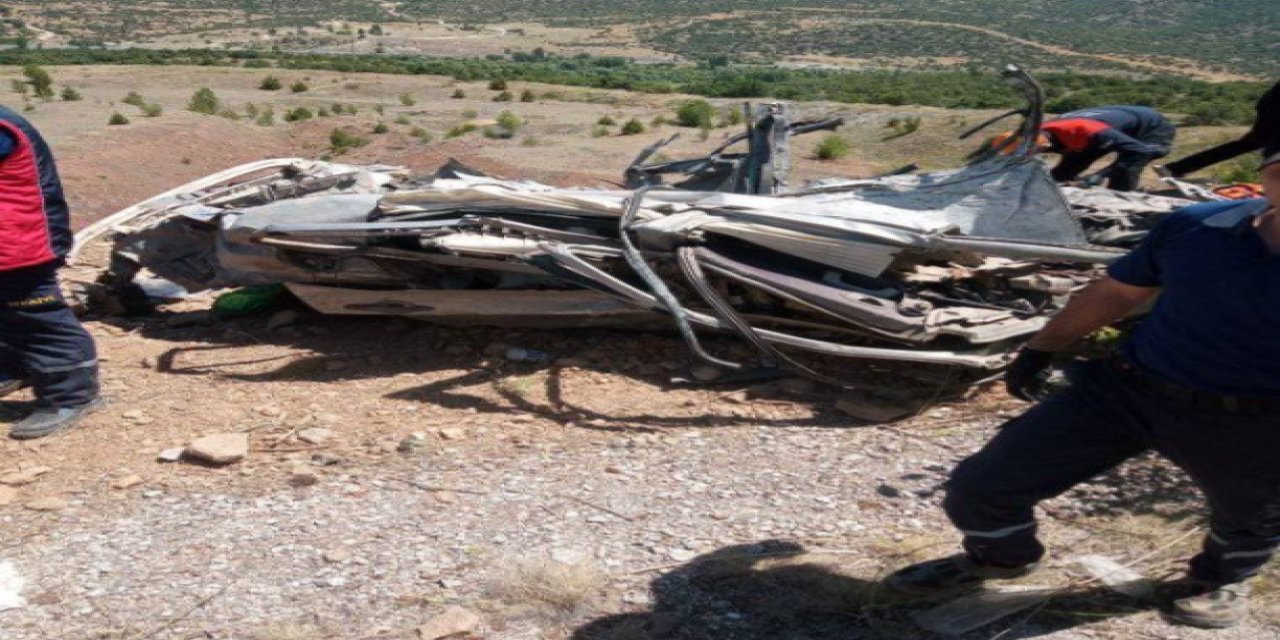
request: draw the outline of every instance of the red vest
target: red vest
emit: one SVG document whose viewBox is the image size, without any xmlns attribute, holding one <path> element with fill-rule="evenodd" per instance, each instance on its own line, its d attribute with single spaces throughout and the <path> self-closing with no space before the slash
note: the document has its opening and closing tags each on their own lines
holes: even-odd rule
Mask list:
<svg viewBox="0 0 1280 640">
<path fill-rule="evenodd" d="M 13 113 L 6 110 L 0 113 L 0 129 L 10 134 L 16 141 L 16 148 L 6 157 L 0 160 L 0 272 L 51 262 L 63 254 L 55 245 L 68 244 L 61 238 L 55 241 L 56 230 L 51 228 L 51 213 L 47 197 L 48 187 L 56 184 L 58 178 L 43 175 L 40 151 L 48 148 L 33 141 L 27 131 L 30 125 L 23 120 L 15 121 L 3 116 Z M 61 203 L 60 187 L 54 196 L 55 204 Z M 65 207 L 57 206 L 64 215 L 53 215 L 60 220 L 65 218 Z"/>
<path fill-rule="evenodd" d="M 1053 120 L 1043 124 L 1042 131 L 1052 136 L 1054 140 L 1061 149 L 1067 152 L 1076 153 L 1086 150 L 1091 147 L 1091 140 L 1094 135 L 1101 131 L 1111 128 L 1107 123 L 1085 118 L 1070 118 L 1066 119 Z"/>
</svg>

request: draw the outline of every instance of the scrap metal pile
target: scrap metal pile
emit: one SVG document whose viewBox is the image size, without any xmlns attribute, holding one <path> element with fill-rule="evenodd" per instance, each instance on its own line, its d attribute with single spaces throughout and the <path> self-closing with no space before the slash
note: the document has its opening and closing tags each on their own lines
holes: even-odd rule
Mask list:
<svg viewBox="0 0 1280 640">
<path fill-rule="evenodd" d="M 246 165 L 176 189 L 114 215 L 81 233 L 83 241 L 110 237 L 114 243 L 106 281 L 116 286 L 167 281 L 191 291 L 282 282 L 303 301 L 323 313 L 393 315 L 431 320 L 563 326 L 674 323 L 699 358 L 729 369 L 749 369 L 704 351 L 698 336 L 708 330 L 736 333 L 759 351 L 759 366 L 817 374 L 794 358 L 802 353 L 998 369 L 1011 351 L 1149 227 L 1149 215 L 1169 211 L 1178 201 L 1149 202 L 1095 189 L 1073 196 L 1081 204 L 1074 210 L 1027 144 L 1010 155 L 990 153 L 957 170 L 865 180 L 829 180 L 792 190 L 787 183 L 788 135 L 838 126 L 839 122 L 793 123 L 789 108 L 772 104 L 755 113 L 744 135 L 748 152 L 728 155 L 726 146 L 706 158 L 645 166 L 654 145 L 626 173 L 633 190 L 568 189 L 489 177 L 452 163 L 430 177 L 414 177 L 399 168 L 284 159 Z M 1021 126 L 1024 141 L 1035 141 L 1042 117 L 1040 89 L 1024 74 L 1011 68 L 1005 76 L 1028 100 Z M 660 184 L 672 172 L 682 176 L 675 187 Z"/>
</svg>

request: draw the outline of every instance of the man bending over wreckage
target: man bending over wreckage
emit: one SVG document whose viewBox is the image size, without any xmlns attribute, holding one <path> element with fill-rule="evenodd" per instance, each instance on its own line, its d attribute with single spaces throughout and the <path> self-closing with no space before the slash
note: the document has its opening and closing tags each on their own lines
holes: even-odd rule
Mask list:
<svg viewBox="0 0 1280 640">
<path fill-rule="evenodd" d="M 11 429 L 10 436 L 19 439 L 39 438 L 74 426 L 83 416 L 100 405 L 95 344 L 62 298 L 56 274 L 73 242 L 68 209 L 51 151 L 34 126 L 18 114 L 0 105 L 0 398 L 31 385 L 36 397 L 35 411 Z"/>
<path fill-rule="evenodd" d="M 1204 493 L 1210 510 L 1210 530 L 1166 614 L 1172 621 L 1217 629 L 1237 624 L 1247 616 L 1248 579 L 1256 575 L 1280 545 L 1280 338 L 1280 210 L 1275 192 L 1271 202 L 1261 199 L 1193 205 L 1169 215 L 1134 251 L 1112 265 L 1107 276 L 1080 293 L 1018 355 L 1005 376 L 1010 393 L 1029 401 L 1056 353 L 1159 296 L 1155 308 L 1114 358 L 1077 363 L 1069 373 L 1072 383 L 1006 425 L 981 451 L 959 464 L 947 484 L 943 509 L 964 535 L 963 554 L 904 568 L 887 578 L 887 586 L 904 594 L 933 594 L 979 585 L 985 580 L 1018 578 L 1034 571 L 1046 551 L 1036 537 L 1035 505 L 1146 451 L 1155 450 L 1187 472 Z M 1272 184 L 1280 181 L 1280 135 L 1265 144 L 1264 174 Z"/>
</svg>

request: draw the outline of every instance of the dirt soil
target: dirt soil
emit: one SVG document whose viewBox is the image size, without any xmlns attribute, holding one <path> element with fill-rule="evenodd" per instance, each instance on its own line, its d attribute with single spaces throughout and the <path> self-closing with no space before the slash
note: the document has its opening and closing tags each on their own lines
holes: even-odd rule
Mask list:
<svg viewBox="0 0 1280 640">
<path fill-rule="evenodd" d="M 910 415 L 887 425 L 852 418 L 867 399 L 793 380 L 706 386 L 672 384 L 692 364 L 679 339 L 665 333 L 443 327 L 396 320 L 325 318 L 299 308 L 296 315 L 213 320 L 204 295 L 144 318 L 89 320 L 101 350 L 108 407 L 78 430 L 33 443 L 0 442 L 0 556 L 25 578 L 26 607 L 0 613 L 3 640 L 165 639 L 340 640 L 429 638 L 450 606 L 461 637 L 490 639 L 928 639 L 911 617 L 937 603 L 896 599 L 877 586 L 884 573 L 914 560 L 954 552 L 958 538 L 939 513 L 940 485 L 949 469 L 1025 407 L 994 388 L 955 389 L 960 373 L 853 362 L 842 375 L 891 392 Z M 658 135 L 590 137 L 600 115 L 652 118 L 668 111 L 667 98 L 610 94 L 497 105 L 482 84 L 464 85 L 469 99 L 449 99 L 456 86 L 447 79 L 311 74 L 311 91 L 296 96 L 258 91 L 262 70 L 58 68 L 58 79 L 83 89 L 84 102 L 38 104 L 32 115 L 57 150 L 81 224 L 146 196 L 238 162 L 284 154 L 321 155 L 333 127 L 345 127 L 373 140 L 344 159 L 404 163 L 426 171 L 450 156 L 505 175 L 573 185 L 615 180 L 631 155 Z M 1196 546 L 1204 509 L 1184 477 L 1157 460 L 1142 459 L 1045 505 L 1042 515 L 1051 550 L 1048 570 L 1026 582 L 1062 586 L 1081 584 L 1070 558 L 1094 552 L 1125 561 L 1155 580 L 1173 577 Z M 1165 625 L 1154 605 L 1085 586 L 963 637 L 1263 640 L 1280 632 L 1275 571 L 1262 577 L 1255 616 L 1240 630 L 1206 632 Z M 836 164 L 803 161 L 802 175 L 865 175 L 928 150 L 931 164 L 960 149 L 938 142 L 983 114 L 925 110 L 921 133 L 885 142 L 884 120 L 913 110 L 806 104 L 807 110 L 847 112 L 857 152 Z M 285 108 L 341 102 L 360 105 L 361 114 L 272 127 L 182 112 L 195 86 L 210 86 L 236 107 L 250 101 Z M 159 460 L 161 452 L 219 432 L 247 434 L 251 448 L 245 461 L 221 467 Z M 443 142 L 443 128 L 510 108 L 529 121 L 520 138 L 495 141 L 474 135 Z M 135 89 L 164 104 L 166 115 L 121 127 L 105 126 L 123 93 Z M 368 130 L 401 115 L 437 134 L 427 145 L 398 125 L 381 137 Z M 543 365 L 510 363 L 502 355 L 510 345 L 548 351 L 553 361 Z M 0 429 L 21 417 L 29 397 L 0 401 Z M 716 338 L 712 349 L 745 358 L 743 346 Z M 672 155 L 705 148 L 694 133 Z M 402 92 L 414 92 L 417 105 L 401 105 Z M 1196 142 L 1231 133 L 1205 130 Z"/>
</svg>

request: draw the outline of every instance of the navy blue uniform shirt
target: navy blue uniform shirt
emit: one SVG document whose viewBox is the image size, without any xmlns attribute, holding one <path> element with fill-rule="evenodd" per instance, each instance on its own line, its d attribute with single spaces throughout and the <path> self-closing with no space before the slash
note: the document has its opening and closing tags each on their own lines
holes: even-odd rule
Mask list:
<svg viewBox="0 0 1280 640">
<path fill-rule="evenodd" d="M 1207 203 L 1179 209 L 1158 225 L 1138 248 L 1109 267 L 1109 273 L 1115 280 L 1134 286 L 1163 288 L 1152 314 L 1142 322 L 1124 348 L 1125 355 L 1142 368 L 1172 384 L 1227 395 L 1280 397 L 1280 255 L 1272 253 L 1252 225 L 1254 217 L 1268 208 L 1265 199 Z"/>
</svg>

